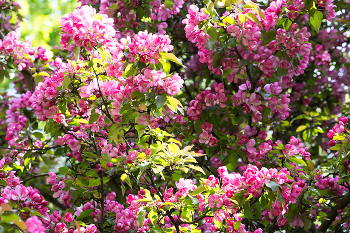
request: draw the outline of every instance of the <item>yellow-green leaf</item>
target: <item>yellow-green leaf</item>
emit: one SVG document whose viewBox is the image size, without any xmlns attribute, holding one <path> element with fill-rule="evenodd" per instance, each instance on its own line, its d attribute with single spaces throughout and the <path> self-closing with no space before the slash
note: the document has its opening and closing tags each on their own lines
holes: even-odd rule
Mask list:
<svg viewBox="0 0 350 233">
<path fill-rule="evenodd" d="M 308 127 L 304 125 L 300 125 L 296 130 L 296 132 L 300 132 L 306 129 Z"/>
<path fill-rule="evenodd" d="M 246 16 L 254 22 L 258 24 L 262 29 L 263 27 L 261 23 L 258 19 L 255 14 L 251 13 L 247 13 Z"/>
</svg>

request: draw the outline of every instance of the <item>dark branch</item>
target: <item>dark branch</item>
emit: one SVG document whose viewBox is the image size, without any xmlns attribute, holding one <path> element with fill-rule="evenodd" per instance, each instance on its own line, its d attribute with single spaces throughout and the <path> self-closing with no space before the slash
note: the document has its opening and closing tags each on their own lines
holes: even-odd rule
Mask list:
<svg viewBox="0 0 350 233">
<path fill-rule="evenodd" d="M 334 207 L 330 210 L 327 216 L 327 219 L 323 221 L 321 225 L 317 230 L 317 232 L 326 232 L 329 227 L 338 215 L 338 213 L 337 211 L 346 207 L 350 202 L 350 192 L 348 192 Z"/>
</svg>

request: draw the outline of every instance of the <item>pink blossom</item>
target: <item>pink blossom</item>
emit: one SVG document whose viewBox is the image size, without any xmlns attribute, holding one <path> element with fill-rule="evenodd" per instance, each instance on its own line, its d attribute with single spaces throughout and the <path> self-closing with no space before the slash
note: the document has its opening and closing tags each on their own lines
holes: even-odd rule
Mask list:
<svg viewBox="0 0 350 233">
<path fill-rule="evenodd" d="M 29 233 L 43 233 L 45 232 L 45 228 L 46 227 L 42 226 L 42 222 L 39 220 L 37 216 L 32 216 L 26 220 L 25 224 Z"/>
</svg>

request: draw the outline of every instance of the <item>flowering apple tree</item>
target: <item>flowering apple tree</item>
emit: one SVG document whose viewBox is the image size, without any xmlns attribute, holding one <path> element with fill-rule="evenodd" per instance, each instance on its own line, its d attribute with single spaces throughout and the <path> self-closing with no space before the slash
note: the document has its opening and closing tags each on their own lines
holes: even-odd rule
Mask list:
<svg viewBox="0 0 350 233">
<path fill-rule="evenodd" d="M 348 232 L 350 228 L 350 131 L 348 127 L 350 74 L 350 0 L 278 0 L 274 1 L 220 0 L 199 2 L 191 0 L 81 0 L 81 6 L 60 19 L 60 42 L 49 57 L 46 49 L 32 47 L 31 41 L 23 40 L 10 19 L 15 16 L 20 21 L 20 5 L 10 0 L 2 0 L 1 4 L 0 77 L 2 84 L 0 124 L 0 232 L 50 232 L 80 233 L 109 232 L 198 232 Z"/>
</svg>

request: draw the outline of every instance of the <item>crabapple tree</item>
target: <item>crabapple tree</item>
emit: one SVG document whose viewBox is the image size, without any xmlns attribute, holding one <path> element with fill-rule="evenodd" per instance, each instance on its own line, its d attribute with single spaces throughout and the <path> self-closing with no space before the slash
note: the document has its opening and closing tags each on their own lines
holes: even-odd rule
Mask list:
<svg viewBox="0 0 350 233">
<path fill-rule="evenodd" d="M 348 232 L 350 228 L 350 132 L 348 128 L 350 73 L 350 0 L 345 0 L 214 0 L 80 0 L 81 6 L 61 17 L 59 30 L 60 42 L 49 53 L 42 47 L 34 48 L 29 40 L 25 41 L 17 31 L 20 5 L 12 0 L 1 0 L 0 67 L 1 94 L 0 103 L 0 232 L 58 233 L 179 232 L 253 233 L 270 232 Z"/>
</svg>

